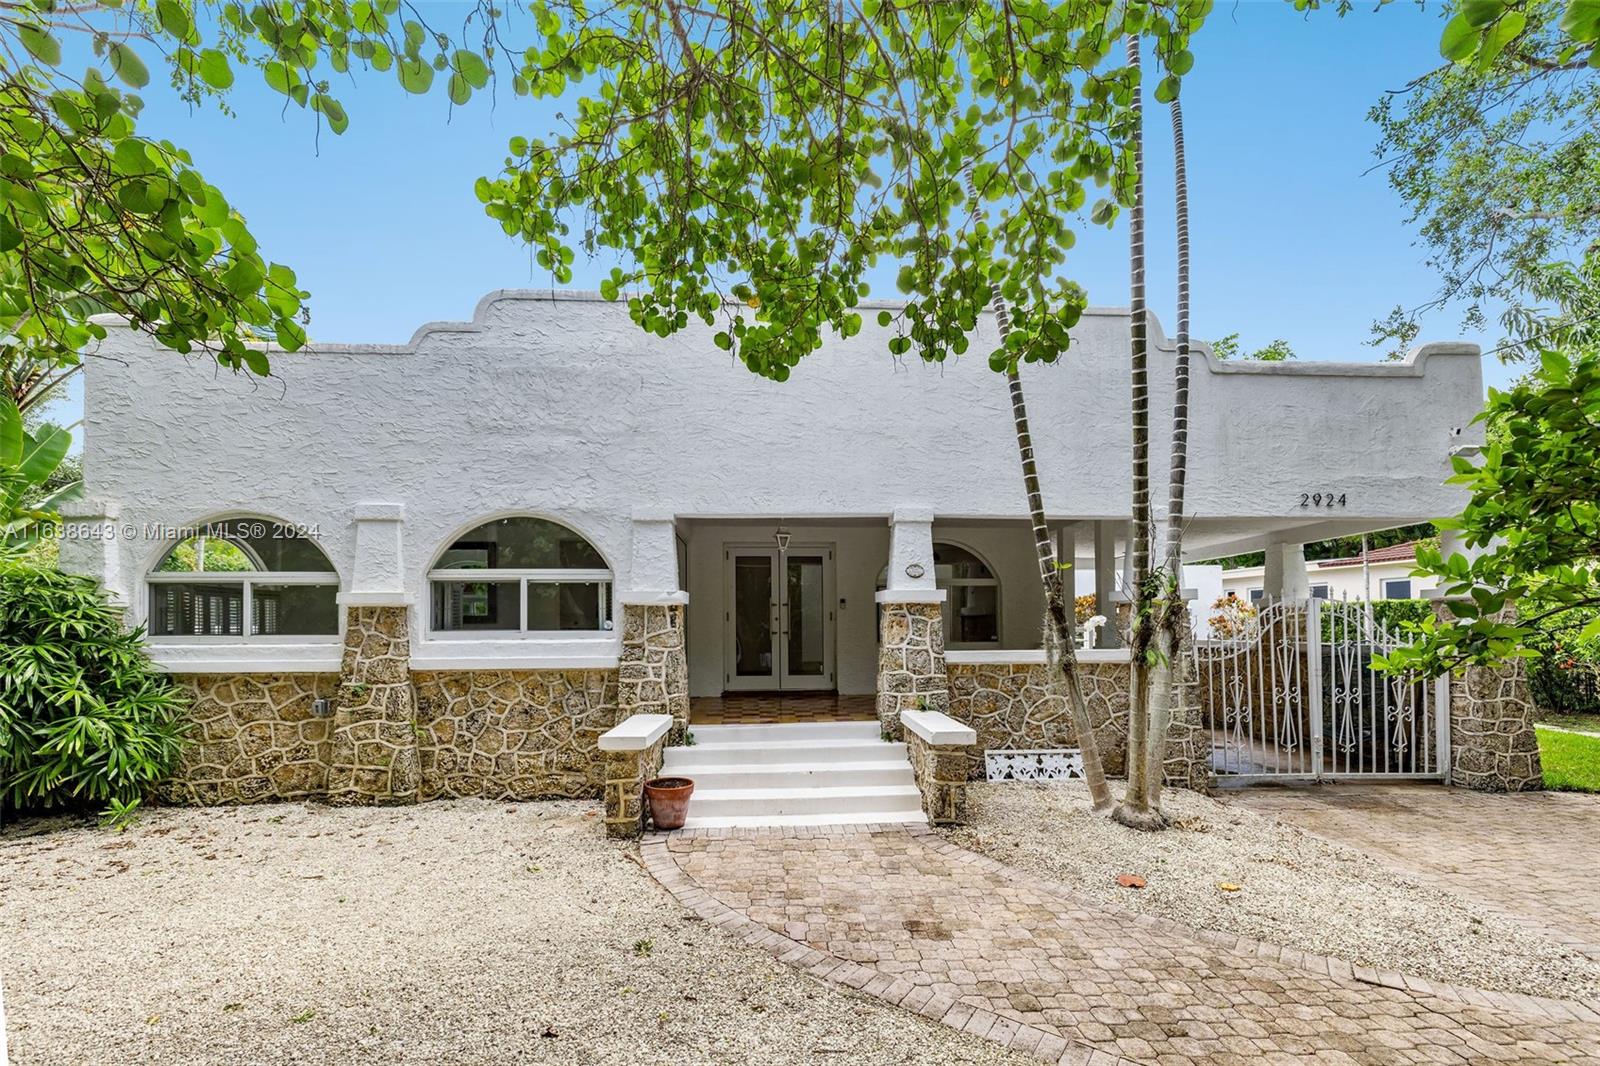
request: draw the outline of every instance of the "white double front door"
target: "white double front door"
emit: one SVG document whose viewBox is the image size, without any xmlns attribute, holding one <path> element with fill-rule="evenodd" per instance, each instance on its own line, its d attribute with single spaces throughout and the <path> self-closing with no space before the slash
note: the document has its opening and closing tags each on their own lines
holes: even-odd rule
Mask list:
<svg viewBox="0 0 1600 1066">
<path fill-rule="evenodd" d="M 835 688 L 834 659 L 835 598 L 833 548 L 793 546 L 783 552 L 775 548 L 728 548 L 725 552 L 725 690 L 823 690 Z"/>
</svg>

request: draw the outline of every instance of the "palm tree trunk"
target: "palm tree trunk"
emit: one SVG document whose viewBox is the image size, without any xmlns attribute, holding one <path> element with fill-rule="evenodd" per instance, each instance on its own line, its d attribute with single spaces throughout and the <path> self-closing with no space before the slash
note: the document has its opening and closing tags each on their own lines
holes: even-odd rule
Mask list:
<svg viewBox="0 0 1600 1066">
<path fill-rule="evenodd" d="M 1130 698 L 1127 765 L 1129 782 L 1122 802 L 1112 814 L 1119 823 L 1141 829 L 1158 827 L 1162 820 L 1149 807 L 1149 657 L 1154 629 L 1150 574 L 1152 530 L 1149 477 L 1149 400 L 1145 249 L 1145 207 L 1142 129 L 1142 87 L 1136 87 L 1132 102 L 1131 158 L 1135 171 L 1134 196 L 1129 215 L 1130 243 L 1130 334 L 1132 445 L 1132 509 L 1131 550 L 1133 597 L 1130 640 Z M 1130 34 L 1127 44 L 1128 65 L 1136 71 L 1140 66 L 1140 38 Z"/>
<path fill-rule="evenodd" d="M 1187 619 L 1182 596 L 1182 545 L 1186 490 L 1190 356 L 1190 244 L 1187 179 L 1181 103 L 1174 97 L 1169 106 L 1175 158 L 1175 185 L 1177 280 L 1176 360 L 1172 442 L 1169 478 L 1169 498 L 1166 521 L 1164 566 L 1167 590 L 1158 638 L 1158 663 L 1153 680 L 1156 698 L 1152 699 L 1147 774 L 1150 784 L 1150 807 L 1159 812 L 1166 742 L 1185 664 L 1179 661 Z"/>
<path fill-rule="evenodd" d="M 1060 650 L 1058 655 L 1050 656 L 1059 672 L 1067 694 L 1069 712 L 1080 751 L 1083 774 L 1090 793 L 1092 809 L 1099 811 L 1111 807 L 1112 801 L 1083 689 L 1063 591 L 1063 573 L 1057 565 L 1054 547 L 1045 518 L 1041 490 L 1022 383 L 1014 361 L 1008 364 L 1006 375 L 1012 403 L 1015 430 L 1046 607 L 1046 647 Z M 1009 311 L 998 282 L 991 285 L 991 305 L 995 315 L 1002 345 L 1010 332 Z M 970 171 L 965 181 L 975 210 L 978 198 Z"/>
</svg>

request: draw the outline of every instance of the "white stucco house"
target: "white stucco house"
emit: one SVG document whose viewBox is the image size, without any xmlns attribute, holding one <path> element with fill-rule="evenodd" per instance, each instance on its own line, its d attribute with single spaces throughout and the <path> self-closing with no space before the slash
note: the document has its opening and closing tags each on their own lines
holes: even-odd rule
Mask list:
<svg viewBox="0 0 1600 1066">
<path fill-rule="evenodd" d="M 1382 600 L 1423 598 L 1425 593 L 1437 587 L 1437 578 L 1415 574 L 1417 541 L 1408 542 L 1370 550 L 1364 555 L 1305 561 L 1304 584 L 1295 594 L 1328 600 Z M 1266 566 L 1225 568 L 1220 575 L 1224 595 L 1229 592 L 1252 603 L 1260 603 L 1266 596 Z"/>
<path fill-rule="evenodd" d="M 322 343 L 272 357 L 272 377 L 255 380 L 159 349 L 140 334 L 114 328 L 85 370 L 85 500 L 63 529 L 63 565 L 97 578 L 148 635 L 155 660 L 193 685 L 201 711 L 246 727 L 246 687 L 272 708 L 266 718 L 345 712 L 336 685 L 410 684 L 414 706 L 435 708 L 438 721 L 486 707 L 533 707 L 535 722 L 514 729 L 533 769 L 477 765 L 472 782 L 438 771 L 438 791 L 506 791 L 544 794 L 598 787 L 592 740 L 622 712 L 649 705 L 686 719 L 692 701 L 763 692 L 885 697 L 882 616 L 906 604 L 937 613 L 943 671 L 1037 664 L 1041 602 L 1005 382 L 982 357 L 998 339 L 992 318 L 980 322 L 970 356 L 935 366 L 887 355 L 883 328 L 829 341 L 781 384 L 757 378 L 716 348 L 698 323 L 664 340 L 634 327 L 624 305 L 573 291 L 496 291 L 466 321 L 424 324 L 406 345 Z M 1400 363 L 1220 363 L 1199 346 L 1192 381 L 1188 553 L 1197 560 L 1265 548 L 1264 589 L 1303 569 L 1299 544 L 1453 514 L 1462 501 L 1444 482 L 1453 450 L 1477 443 L 1483 389 L 1476 345 L 1428 344 Z M 1024 368 L 1046 506 L 1062 558 L 1073 560 L 1079 591 L 1113 601 L 1130 521 L 1127 312 L 1092 308 L 1057 366 Z M 283 748 L 332 743 L 308 727 L 232 758 L 225 750 L 197 754 L 195 798 L 252 798 L 226 784 L 248 775 L 254 791 L 281 796 L 339 788 L 315 767 L 342 756 Z M 1174 347 L 1152 320 L 1155 429 L 1165 435 Z M 682 645 L 631 670 L 635 646 L 652 648 L 657 615 Z M 1126 658 L 1110 625 L 1084 657 L 1114 667 Z M 1165 443 L 1151 449 L 1155 485 L 1165 484 Z M 429 764 L 459 756 L 442 730 Z M 191 537 L 207 531 L 215 542 L 202 563 Z"/>
</svg>

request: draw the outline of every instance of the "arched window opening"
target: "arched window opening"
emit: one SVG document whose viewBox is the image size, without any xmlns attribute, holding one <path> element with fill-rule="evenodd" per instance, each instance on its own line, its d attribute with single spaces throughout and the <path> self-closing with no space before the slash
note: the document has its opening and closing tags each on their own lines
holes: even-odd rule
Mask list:
<svg viewBox="0 0 1600 1066">
<path fill-rule="evenodd" d="M 429 574 L 431 598 L 431 631 L 443 634 L 486 632 L 510 634 L 612 630 L 611 593 L 613 574 L 598 551 L 583 536 L 554 521 L 522 515 L 486 522 L 455 540 L 440 556 Z"/>
<path fill-rule="evenodd" d="M 148 631 L 155 638 L 234 638 L 265 641 L 339 634 L 338 575 L 320 548 L 291 525 L 265 518 L 239 518 L 211 523 L 189 535 L 166 553 L 148 576 L 149 602 Z"/>
<path fill-rule="evenodd" d="M 936 587 L 948 593 L 943 608 L 946 647 L 952 649 L 978 649 L 999 647 L 1000 642 L 999 619 L 999 581 L 985 562 L 970 550 L 945 542 L 935 542 L 933 546 Z M 880 573 L 877 586 L 880 591 L 887 587 L 887 566 Z"/>
<path fill-rule="evenodd" d="M 946 646 L 956 648 L 975 646 L 999 646 L 998 581 L 985 563 L 970 551 L 954 545 L 936 543 L 934 547 L 935 569 L 938 587 L 949 590 L 945 606 Z"/>
</svg>

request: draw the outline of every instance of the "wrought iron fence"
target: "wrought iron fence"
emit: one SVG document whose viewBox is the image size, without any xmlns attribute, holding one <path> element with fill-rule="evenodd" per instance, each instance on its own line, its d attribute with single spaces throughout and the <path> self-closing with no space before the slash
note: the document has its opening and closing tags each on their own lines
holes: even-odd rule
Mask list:
<svg viewBox="0 0 1600 1066">
<path fill-rule="evenodd" d="M 1360 777 L 1439 777 L 1446 760 L 1448 714 L 1437 713 L 1449 693 L 1439 682 L 1373 670 L 1372 659 L 1406 643 L 1406 636 L 1377 619 L 1367 603 L 1316 601 L 1269 603 L 1238 636 L 1194 642 L 1194 663 L 1203 721 L 1211 733 L 1213 770 L 1220 778 L 1257 779 Z"/>
</svg>

